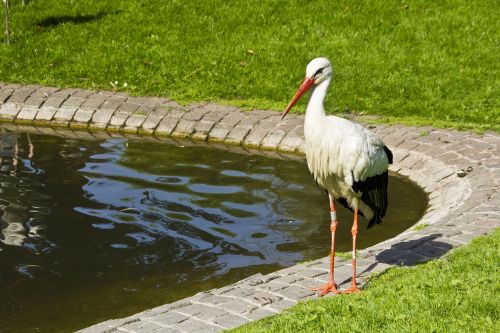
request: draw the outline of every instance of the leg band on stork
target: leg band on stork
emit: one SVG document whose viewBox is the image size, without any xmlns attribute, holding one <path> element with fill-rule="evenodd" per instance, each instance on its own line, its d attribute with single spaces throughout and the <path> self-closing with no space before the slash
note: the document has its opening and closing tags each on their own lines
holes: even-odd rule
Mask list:
<svg viewBox="0 0 500 333">
<path fill-rule="evenodd" d="M 328 278 L 328 283 L 321 287 L 315 288 L 311 290 L 320 291 L 319 296 L 323 296 L 330 292 L 338 293 L 338 287 L 334 280 L 334 268 L 335 246 L 335 235 L 337 226 L 337 222 L 336 211 L 333 198 L 329 195 L 330 205 L 330 210 L 331 222 L 330 226 L 331 234 L 331 243 L 330 262 L 330 266 Z"/>
</svg>

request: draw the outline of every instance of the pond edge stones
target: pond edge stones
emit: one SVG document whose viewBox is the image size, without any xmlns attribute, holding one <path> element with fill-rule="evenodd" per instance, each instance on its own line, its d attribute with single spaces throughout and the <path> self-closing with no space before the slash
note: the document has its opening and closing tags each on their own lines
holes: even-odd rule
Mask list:
<svg viewBox="0 0 500 333">
<path fill-rule="evenodd" d="M 256 153 L 278 158 L 304 159 L 303 116 L 295 114 L 281 122 L 279 113 L 263 110 L 243 111 L 235 107 L 206 103 L 183 106 L 169 99 L 154 97 L 132 97 L 122 93 L 53 88 L 33 85 L 25 86 L 0 82 L 0 118 L 3 127 L 31 132 L 87 139 L 102 139 L 125 136 L 142 136 L 147 140 L 166 140 L 176 144 L 181 140 L 183 145 L 204 141 L 220 149 L 228 149 L 247 154 Z M 401 125 L 365 125 L 381 137 L 394 154 L 394 163 L 389 170 L 408 177 L 422 187 L 429 194 L 429 207 L 418 224 L 393 238 L 358 252 L 358 282 L 362 284 L 367 276 L 394 266 L 412 265 L 445 255 L 449 250 L 469 242 L 476 236 L 487 234 L 500 226 L 500 193 L 497 188 L 500 177 L 500 136 L 495 133 L 476 134 L 442 129 L 409 127 Z M 278 313 L 301 301 L 317 297 L 309 288 L 326 283 L 328 271 L 328 256 L 265 275 L 258 274 L 228 286 L 199 293 L 191 297 L 141 312 L 126 318 L 109 320 L 84 329 L 78 332 L 217 332 Z M 336 280 L 342 287 L 350 282 L 351 261 L 336 257 Z"/>
</svg>

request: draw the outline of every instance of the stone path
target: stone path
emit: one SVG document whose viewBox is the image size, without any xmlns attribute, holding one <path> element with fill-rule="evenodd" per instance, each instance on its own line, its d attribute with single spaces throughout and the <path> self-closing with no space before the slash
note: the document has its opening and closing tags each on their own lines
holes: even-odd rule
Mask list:
<svg viewBox="0 0 500 333">
<path fill-rule="evenodd" d="M 467 243 L 476 236 L 486 234 L 500 226 L 500 195 L 498 188 L 500 177 L 500 136 L 494 133 L 478 134 L 430 128 L 416 128 L 401 126 L 367 125 L 379 135 L 394 153 L 394 163 L 390 170 L 409 177 L 422 186 L 429 195 L 429 207 L 422 219 L 418 222 L 419 228 L 412 227 L 396 237 L 359 252 L 358 269 L 361 285 L 367 275 L 398 265 L 411 265 L 442 256 L 453 248 Z M 262 152 L 282 158 L 303 158 L 303 116 L 291 115 L 281 122 L 277 113 L 263 110 L 243 111 L 233 107 L 210 104 L 198 104 L 184 107 L 169 99 L 132 97 L 117 93 L 6 84 L 0 83 L 0 119 L 14 127 L 29 125 L 31 130 L 51 134 L 98 137 L 114 136 L 119 134 L 144 134 L 160 138 L 167 137 L 222 144 L 242 151 L 257 148 Z M 126 318 L 110 320 L 84 329 L 79 332 L 215 332 L 278 313 L 301 301 L 316 297 L 308 288 L 326 283 L 328 268 L 328 257 L 298 265 L 266 275 L 255 275 L 229 286 L 200 293 L 188 298 L 145 311 Z M 342 285 L 349 284 L 350 262 L 337 258 L 336 267 L 336 280 Z M 98 130 L 102 131 L 73 131 L 73 129 Z"/>
</svg>

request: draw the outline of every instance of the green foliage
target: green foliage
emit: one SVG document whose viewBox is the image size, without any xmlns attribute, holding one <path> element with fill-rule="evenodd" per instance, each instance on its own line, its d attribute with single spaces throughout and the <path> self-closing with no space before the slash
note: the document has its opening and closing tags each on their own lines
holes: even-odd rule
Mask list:
<svg viewBox="0 0 500 333">
<path fill-rule="evenodd" d="M 454 251 L 444 259 L 436 260 L 411 268 L 393 268 L 369 280 L 362 293 L 322 299 L 301 303 L 283 314 L 243 326 L 233 331 L 238 333 L 257 332 L 498 332 L 500 327 L 500 300 L 498 296 L 500 289 L 499 265 L 500 261 L 500 228 L 493 235 L 476 239 L 470 245 Z"/>
<path fill-rule="evenodd" d="M 417 231 L 425 229 L 428 225 L 429 224 L 422 223 L 424 224 L 419 224 L 413 228 L 416 230 Z"/>
<path fill-rule="evenodd" d="M 10 46 L 0 44 L 0 80 L 8 82 L 33 83 L 56 86 L 116 90 L 142 95 L 162 95 L 182 101 L 216 101 L 247 107 L 282 109 L 290 99 L 305 73 L 305 66 L 313 57 L 326 56 L 333 62 L 335 74 L 327 109 L 333 113 L 347 113 L 384 116 L 380 121 L 499 130 L 498 40 L 499 22 L 496 13 L 497 1 L 429 1 L 314 1 L 296 0 L 210 1 L 152 0 L 147 1 L 97 0 L 32 0 L 24 7 L 14 1 L 11 10 L 12 42 Z"/>
</svg>

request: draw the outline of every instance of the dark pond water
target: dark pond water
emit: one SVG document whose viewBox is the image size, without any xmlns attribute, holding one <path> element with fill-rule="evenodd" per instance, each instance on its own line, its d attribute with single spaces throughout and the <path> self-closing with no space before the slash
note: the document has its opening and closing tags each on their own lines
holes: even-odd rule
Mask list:
<svg viewBox="0 0 500 333">
<path fill-rule="evenodd" d="M 119 139 L 90 141 L 9 132 L 0 130 L 0 332 L 68 332 L 114 317 L 120 317 L 230 283 L 259 272 L 265 273 L 303 261 L 328 255 L 330 238 L 327 196 L 317 188 L 304 163 L 234 153 L 205 146 L 185 147 L 166 143 Z M 369 230 L 362 228 L 359 237 L 359 247 L 364 248 L 400 233 L 418 220 L 426 207 L 426 196 L 417 186 L 402 178 L 390 177 L 390 207 L 384 223 Z M 337 251 L 350 250 L 352 213 L 339 208 L 340 221 Z"/>
</svg>

